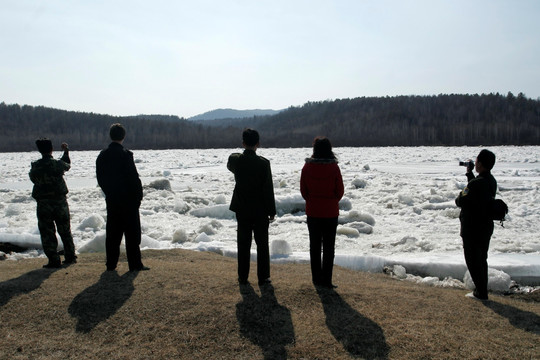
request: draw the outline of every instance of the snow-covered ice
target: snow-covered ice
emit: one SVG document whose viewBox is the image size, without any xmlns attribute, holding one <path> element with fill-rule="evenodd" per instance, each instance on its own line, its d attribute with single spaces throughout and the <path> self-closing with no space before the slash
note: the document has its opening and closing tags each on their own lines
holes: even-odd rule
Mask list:
<svg viewBox="0 0 540 360">
<path fill-rule="evenodd" d="M 394 266 L 401 277 L 407 277 L 436 286 L 454 286 L 456 281 L 466 286 L 466 271 L 459 233 L 459 210 L 453 201 L 466 184 L 465 169 L 457 165 L 459 160 L 473 159 L 482 147 L 386 147 L 382 148 L 335 148 L 345 185 L 345 197 L 341 200 L 335 264 L 357 270 L 381 272 L 385 266 Z M 141 205 L 142 249 L 163 249 L 180 248 L 201 251 L 212 251 L 228 256 L 236 256 L 236 225 L 234 214 L 227 208 L 235 184 L 233 176 L 226 168 L 227 155 L 241 149 L 134 151 L 137 167 L 144 186 L 144 198 Z M 498 196 L 507 202 L 510 212 L 503 227 L 496 225 L 489 252 L 490 280 L 496 290 L 506 286 L 508 278 L 523 284 L 540 285 L 540 146 L 518 147 L 489 147 L 498 157 L 493 173 L 499 184 Z M 261 148 L 257 152 L 271 161 L 278 216 L 270 226 L 270 243 L 273 262 L 309 262 L 309 244 L 304 202 L 299 191 L 300 172 L 305 158 L 310 156 L 311 148 L 274 149 Z M 28 177 L 30 162 L 39 158 L 38 152 L 0 154 L 0 242 L 8 242 L 32 249 L 22 254 L 6 255 L 8 260 L 42 255 L 35 211 L 36 205 L 31 196 L 32 185 Z M 78 252 L 103 252 L 106 214 L 104 197 L 95 180 L 96 151 L 71 151 L 72 169 L 64 175 L 70 191 L 68 197 L 73 235 Z"/>
</svg>

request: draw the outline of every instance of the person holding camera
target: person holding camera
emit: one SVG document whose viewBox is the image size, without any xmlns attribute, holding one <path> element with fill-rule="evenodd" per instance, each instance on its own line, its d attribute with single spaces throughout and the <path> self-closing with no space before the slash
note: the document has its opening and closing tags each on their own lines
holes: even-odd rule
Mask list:
<svg viewBox="0 0 540 360">
<path fill-rule="evenodd" d="M 488 300 L 488 266 L 487 261 L 490 239 L 494 229 L 494 224 L 489 214 L 489 207 L 496 194 L 497 183 L 491 172 L 495 162 L 495 154 L 484 148 L 476 158 L 476 162 L 460 163 L 467 166 L 467 174 L 468 184 L 455 200 L 457 206 L 461 208 L 459 219 L 461 224 L 460 234 L 462 238 L 466 264 L 476 288 L 473 292 L 465 296 L 482 300 Z M 479 175 L 475 177 L 472 171 L 473 167 Z"/>
<path fill-rule="evenodd" d="M 58 244 L 56 234 L 57 230 L 64 246 L 64 264 L 71 264 L 76 263 L 75 249 L 70 226 L 70 213 L 66 197 L 68 190 L 63 177 L 64 173 L 70 169 L 71 165 L 67 143 L 62 143 L 63 156 L 58 160 L 52 158 L 53 148 L 51 140 L 46 138 L 39 138 L 35 143 L 43 158 L 31 163 L 29 176 L 33 184 L 32 196 L 37 202 L 37 211 L 38 227 L 40 232 L 43 249 L 49 261 L 43 268 L 61 268 L 61 260 L 57 250 Z"/>
</svg>

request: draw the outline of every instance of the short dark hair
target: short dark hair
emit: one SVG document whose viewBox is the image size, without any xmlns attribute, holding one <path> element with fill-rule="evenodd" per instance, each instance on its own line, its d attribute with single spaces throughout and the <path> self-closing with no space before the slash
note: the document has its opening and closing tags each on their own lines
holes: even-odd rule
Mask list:
<svg viewBox="0 0 540 360">
<path fill-rule="evenodd" d="M 313 153 L 312 157 L 322 159 L 336 159 L 336 158 L 332 150 L 332 146 L 330 141 L 327 137 L 321 136 L 317 136 L 313 141 Z"/>
<path fill-rule="evenodd" d="M 243 142 L 246 146 L 251 147 L 252 147 L 256 146 L 259 142 L 259 133 L 255 130 L 250 128 L 246 128 L 243 132 L 242 137 Z"/>
<path fill-rule="evenodd" d="M 479 154 L 477 157 L 477 161 L 479 161 L 485 169 L 491 170 L 494 166 L 496 159 L 495 154 L 487 149 L 483 149 Z"/>
<path fill-rule="evenodd" d="M 126 134 L 126 131 L 122 124 L 118 123 L 114 123 L 116 124 L 112 124 L 110 128 L 110 132 L 109 132 L 111 140 L 116 141 L 120 141 L 124 139 Z"/>
<path fill-rule="evenodd" d="M 53 150 L 53 148 L 51 140 L 47 138 L 40 138 L 35 141 L 35 143 L 39 152 L 42 154 L 50 154 Z"/>
</svg>

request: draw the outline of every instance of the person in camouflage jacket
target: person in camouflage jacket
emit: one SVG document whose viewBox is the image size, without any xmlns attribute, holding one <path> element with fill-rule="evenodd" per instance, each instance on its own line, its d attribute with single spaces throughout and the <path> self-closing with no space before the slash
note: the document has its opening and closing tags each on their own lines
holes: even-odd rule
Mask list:
<svg viewBox="0 0 540 360">
<path fill-rule="evenodd" d="M 48 264 L 44 265 L 45 268 L 57 268 L 61 266 L 61 260 L 57 250 L 58 242 L 56 235 L 56 229 L 60 235 L 64 248 L 65 259 L 64 264 L 76 263 L 75 249 L 71 232 L 69 208 L 66 197 L 68 190 L 63 177 L 64 173 L 70 169 L 69 150 L 67 144 L 62 143 L 63 157 L 59 160 L 53 159 L 52 153 L 53 149 L 51 139 L 37 139 L 36 145 L 43 158 L 32 162 L 29 175 L 33 185 L 32 197 L 37 201 L 37 209 L 38 227 L 40 232 L 43 249 L 45 254 L 48 258 Z"/>
</svg>

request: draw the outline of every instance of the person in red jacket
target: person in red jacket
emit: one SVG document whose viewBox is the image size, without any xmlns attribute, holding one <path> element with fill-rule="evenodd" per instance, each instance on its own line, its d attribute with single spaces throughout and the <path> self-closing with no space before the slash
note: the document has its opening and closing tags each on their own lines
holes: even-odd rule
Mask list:
<svg viewBox="0 0 540 360">
<path fill-rule="evenodd" d="M 300 188 L 302 196 L 306 202 L 306 212 L 310 243 L 310 257 L 313 285 L 331 288 L 337 288 L 332 282 L 332 277 L 335 248 L 335 241 L 339 210 L 339 202 L 344 193 L 344 186 L 337 160 L 332 150 L 332 145 L 327 137 L 315 137 L 313 144 L 313 156 L 307 159 L 301 173 Z M 322 264 L 321 261 L 321 244 L 323 249 Z"/>
</svg>

